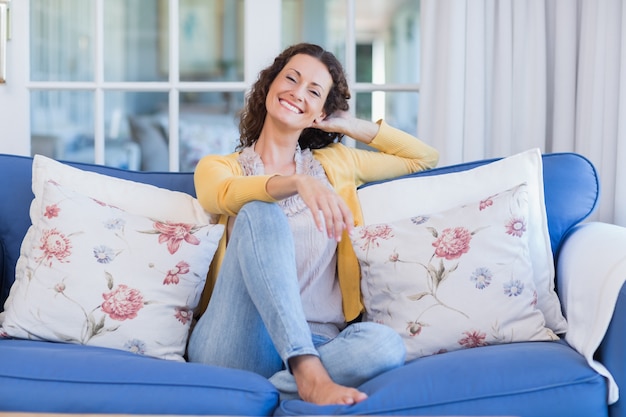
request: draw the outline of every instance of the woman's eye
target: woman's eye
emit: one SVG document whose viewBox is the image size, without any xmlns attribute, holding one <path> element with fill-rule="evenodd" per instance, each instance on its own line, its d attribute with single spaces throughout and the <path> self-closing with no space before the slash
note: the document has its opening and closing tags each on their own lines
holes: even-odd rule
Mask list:
<svg viewBox="0 0 626 417">
<path fill-rule="evenodd" d="M 316 97 L 320 97 L 321 95 L 318 91 L 314 90 L 310 90 L 311 94 L 315 95 Z"/>
<path fill-rule="evenodd" d="M 291 76 L 286 76 L 287 79 L 292 82 L 295 82 L 295 78 Z"/>
</svg>

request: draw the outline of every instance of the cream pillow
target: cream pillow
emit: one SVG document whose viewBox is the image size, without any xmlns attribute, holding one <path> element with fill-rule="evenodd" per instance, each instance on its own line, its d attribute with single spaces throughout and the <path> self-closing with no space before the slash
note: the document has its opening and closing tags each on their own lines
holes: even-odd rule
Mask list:
<svg viewBox="0 0 626 417">
<path fill-rule="evenodd" d="M 514 342 L 558 339 L 551 329 L 546 328 L 543 314 L 536 308 L 537 298 L 528 243 L 529 230 L 532 226 L 528 214 L 528 203 L 531 197 L 525 183 L 494 195 L 485 193 L 481 200 L 436 213 L 424 214 L 417 212 L 411 217 L 390 222 L 357 227 L 350 236 L 362 270 L 362 292 L 366 313 L 365 320 L 389 325 L 403 337 L 407 348 L 407 360 L 459 349 Z"/>
<path fill-rule="evenodd" d="M 74 343 L 121 349 L 165 359 L 183 360 L 191 319 L 203 288 L 210 263 L 224 228 L 220 225 L 183 223 L 132 214 L 107 203 L 77 193 L 49 180 L 44 186 L 41 198 L 44 210 L 34 223 L 31 244 L 23 245 L 20 256 L 20 272 L 11 290 L 6 306 L 3 327 L 7 334 L 12 337 Z"/>
<path fill-rule="evenodd" d="M 75 343 L 121 349 L 160 358 L 182 361 L 193 313 L 203 289 L 208 269 L 224 229 L 221 225 L 210 224 L 208 216 L 194 198 L 186 194 L 79 170 L 47 159 L 42 163 L 51 170 L 42 167 L 40 158 L 36 158 L 33 168 L 33 188 L 35 195 L 31 208 L 32 224 L 23 242 L 16 269 L 16 279 L 6 303 L 2 323 L 3 331 L 11 337 Z M 91 191 L 98 196 L 82 194 L 75 189 Z"/>
<path fill-rule="evenodd" d="M 475 201 L 483 196 L 497 193 L 525 182 L 528 190 L 528 241 L 534 281 L 538 296 L 537 305 L 545 317 L 547 326 L 558 334 L 565 333 L 568 325 L 561 311 L 560 302 L 554 288 L 554 262 L 551 248 L 544 197 L 542 156 L 538 149 L 532 149 L 527 151 L 468 170 L 437 175 L 415 177 L 392 181 L 365 187 L 358 191 L 365 225 L 389 222 L 413 216 L 417 213 L 433 213 L 463 204 Z"/>
</svg>

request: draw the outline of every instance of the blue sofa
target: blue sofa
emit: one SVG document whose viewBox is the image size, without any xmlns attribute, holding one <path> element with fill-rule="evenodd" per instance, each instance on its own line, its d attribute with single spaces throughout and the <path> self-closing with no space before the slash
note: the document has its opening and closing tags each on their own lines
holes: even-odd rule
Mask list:
<svg viewBox="0 0 626 417">
<path fill-rule="evenodd" d="M 626 416 L 622 400 L 610 406 L 607 402 L 608 386 L 607 379 L 592 369 L 585 358 L 564 341 L 519 343 L 467 349 L 418 359 L 365 383 L 361 388 L 370 395 L 367 400 L 354 406 L 317 406 L 294 400 L 279 404 L 277 392 L 267 380 L 250 372 L 149 358 L 122 351 L 68 344 L 0 338 L 0 411 L 206 415 L 320 415 L 343 414 L 378 415 L 510 415 L 527 417 L 554 416 L 583 417 Z M 543 155 L 546 203 L 552 248 L 558 263 L 585 262 L 580 259 L 564 259 L 559 256 L 562 245 L 585 228 L 581 223 L 595 208 L 599 191 L 599 181 L 593 165 L 578 154 L 563 153 Z M 0 188 L 4 196 L 0 202 L 0 307 L 4 305 L 13 281 L 21 242 L 30 224 L 29 208 L 33 195 L 31 189 L 31 158 L 12 155 L 0 155 Z M 626 302 L 622 289 L 614 317 L 595 356 L 606 366 L 619 385 L 626 377 L 625 332 Z M 135 172 L 88 164 L 71 164 L 80 168 L 194 194 L 192 173 Z M 414 175 L 433 175 L 472 168 L 491 161 L 485 160 L 435 169 Z M 610 225 L 623 235 L 623 229 Z"/>
</svg>

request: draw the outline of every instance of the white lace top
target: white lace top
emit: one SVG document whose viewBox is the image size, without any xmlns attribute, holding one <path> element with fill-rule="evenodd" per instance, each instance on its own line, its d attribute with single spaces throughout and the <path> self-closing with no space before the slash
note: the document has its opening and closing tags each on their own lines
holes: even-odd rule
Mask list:
<svg viewBox="0 0 626 417">
<path fill-rule="evenodd" d="M 313 333 L 328 337 L 335 337 L 341 329 L 345 328 L 345 320 L 342 309 L 342 298 L 336 275 L 336 252 L 337 244 L 334 239 L 329 239 L 326 234 L 317 230 L 310 211 L 298 194 L 297 194 L 277 202 L 286 215 L 294 237 L 297 270 L 301 296 L 305 314 Z M 323 167 L 313 156 L 309 148 L 302 151 L 298 147 L 295 154 L 296 173 L 309 175 L 319 179 L 331 187 Z M 245 175 L 263 175 L 265 172 L 262 160 L 252 147 L 247 147 L 239 154 L 239 160 Z"/>
</svg>

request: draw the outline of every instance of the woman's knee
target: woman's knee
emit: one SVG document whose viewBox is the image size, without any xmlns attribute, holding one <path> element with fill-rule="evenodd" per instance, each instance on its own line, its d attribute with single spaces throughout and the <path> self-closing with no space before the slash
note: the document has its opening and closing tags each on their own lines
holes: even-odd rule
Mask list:
<svg viewBox="0 0 626 417">
<path fill-rule="evenodd" d="M 359 353 L 363 359 L 371 363 L 378 363 L 381 368 L 393 369 L 404 364 L 406 356 L 406 348 L 403 339 L 395 330 L 388 326 L 382 324 L 371 322 L 362 322 L 351 325 L 353 331 L 357 332 L 362 340 L 363 351 Z"/>
<path fill-rule="evenodd" d="M 272 217 L 282 212 L 280 208 L 277 204 L 268 202 L 254 200 L 247 203 L 243 205 L 239 212 L 239 216 L 244 214 L 254 219 L 262 219 L 268 217 Z"/>
<path fill-rule="evenodd" d="M 291 231 L 285 215 L 280 207 L 275 203 L 271 203 L 259 201 L 252 201 L 245 204 L 240 210 L 236 218 L 234 226 L 234 230 L 244 227 L 254 233 L 266 236 L 273 235 L 291 237 Z"/>
</svg>

